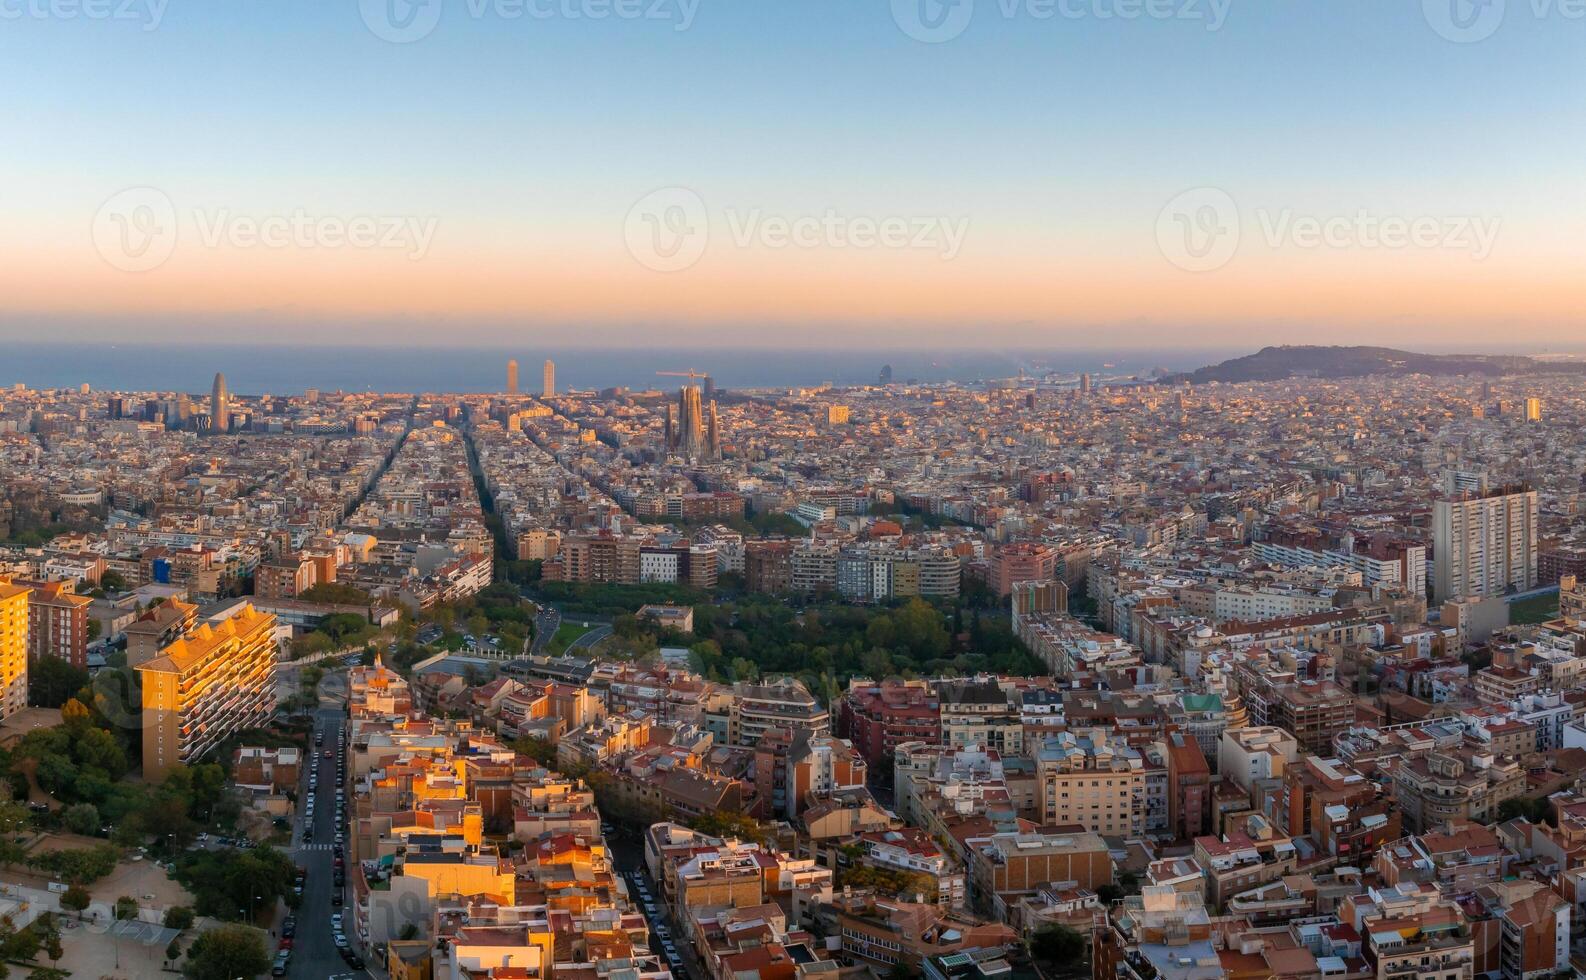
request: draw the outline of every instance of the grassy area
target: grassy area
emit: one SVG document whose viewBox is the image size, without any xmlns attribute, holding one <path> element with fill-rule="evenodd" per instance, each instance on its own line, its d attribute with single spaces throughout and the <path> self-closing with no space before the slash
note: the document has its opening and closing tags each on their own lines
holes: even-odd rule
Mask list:
<svg viewBox="0 0 1586 980">
<path fill-rule="evenodd" d="M 552 654 L 559 654 L 565 651 L 578 638 L 591 631 L 593 627 L 587 627 L 578 622 L 570 622 L 564 621 L 559 626 L 547 647 Z"/>
<path fill-rule="evenodd" d="M 1543 595 L 1531 597 L 1509 604 L 1510 623 L 1518 625 L 1531 624 L 1539 624 L 1558 617 L 1559 611 L 1559 595 L 1555 592 Z"/>
</svg>

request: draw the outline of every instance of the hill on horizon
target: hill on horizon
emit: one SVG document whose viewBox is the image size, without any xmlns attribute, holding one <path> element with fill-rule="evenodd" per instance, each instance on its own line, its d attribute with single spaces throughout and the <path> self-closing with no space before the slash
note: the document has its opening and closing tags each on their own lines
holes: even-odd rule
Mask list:
<svg viewBox="0 0 1586 980">
<path fill-rule="evenodd" d="M 1470 354 L 1434 355 L 1382 347 L 1298 345 L 1294 346 L 1268 346 L 1252 354 L 1163 379 L 1166 383 L 1183 382 L 1194 384 L 1217 382 L 1230 383 L 1308 377 L 1327 379 L 1357 378 L 1372 375 L 1478 375 L 1487 377 L 1548 372 L 1575 373 L 1586 371 L 1586 364 L 1545 362 L 1527 356 Z"/>
</svg>

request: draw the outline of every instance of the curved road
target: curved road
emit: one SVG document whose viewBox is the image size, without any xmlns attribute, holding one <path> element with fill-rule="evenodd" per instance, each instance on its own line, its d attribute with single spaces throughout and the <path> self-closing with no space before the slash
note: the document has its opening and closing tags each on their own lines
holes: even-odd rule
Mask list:
<svg viewBox="0 0 1586 980">
<path fill-rule="evenodd" d="M 575 650 L 590 650 L 600 641 L 611 635 L 613 628 L 611 624 L 598 624 L 569 644 L 567 650 L 568 654 Z"/>
</svg>

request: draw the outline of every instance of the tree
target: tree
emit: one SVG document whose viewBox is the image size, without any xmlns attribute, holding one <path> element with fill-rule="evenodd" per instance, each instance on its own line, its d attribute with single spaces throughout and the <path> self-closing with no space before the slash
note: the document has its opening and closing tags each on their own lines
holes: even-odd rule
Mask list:
<svg viewBox="0 0 1586 980">
<path fill-rule="evenodd" d="M 84 887 L 73 885 L 62 894 L 59 902 L 62 908 L 79 913 L 86 909 L 91 901 L 91 896 Z"/>
<path fill-rule="evenodd" d="M 1059 924 L 1049 924 L 1037 930 L 1031 940 L 1031 952 L 1034 957 L 1049 964 L 1073 964 L 1083 957 L 1086 945 L 1085 938 L 1077 931 L 1065 925 Z"/>
<path fill-rule="evenodd" d="M 260 910 L 269 909 L 279 898 L 292 902 L 296 867 L 288 857 L 273 848 L 266 846 L 250 851 L 231 850 L 190 852 L 181 856 L 170 874 L 194 896 L 196 906 L 204 908 L 210 917 L 226 920 L 249 919 Z"/>
<path fill-rule="evenodd" d="M 37 868 L 59 876 L 63 880 L 72 885 L 87 885 L 110 874 L 119 862 L 121 852 L 112 844 L 99 844 L 92 847 L 50 852 L 34 858 L 31 863 Z"/>
<path fill-rule="evenodd" d="M 767 829 L 753 818 L 737 810 L 725 810 L 717 812 L 704 814 L 688 824 L 692 829 L 711 836 L 723 838 L 734 838 L 749 841 L 765 842 L 770 836 Z"/>
<path fill-rule="evenodd" d="M 230 980 L 237 977 L 252 977 L 269 970 L 270 960 L 261 933 L 246 926 L 228 924 L 216 927 L 200 935 L 191 946 L 183 972 L 190 980 Z"/>
<path fill-rule="evenodd" d="M 81 803 L 70 806 L 63 812 L 62 819 L 67 828 L 78 835 L 91 836 L 97 833 L 101 825 L 99 812 L 96 806 L 90 803 Z"/>
<path fill-rule="evenodd" d="M 182 950 L 179 937 L 172 939 L 165 951 L 164 957 L 167 962 L 175 962 L 179 960 L 182 954 Z"/>
<path fill-rule="evenodd" d="M 30 926 L 23 929 L 17 930 L 11 916 L 0 917 L 0 959 L 25 961 L 30 960 L 38 953 L 42 940 L 41 933 Z"/>
<path fill-rule="evenodd" d="M 1501 802 L 1499 806 L 1498 821 L 1504 822 L 1518 818 L 1523 818 L 1534 824 L 1547 823 L 1551 812 L 1551 805 L 1547 799 L 1530 799 L 1523 797 L 1514 797 Z"/>
<path fill-rule="evenodd" d="M 117 921 L 136 919 L 139 912 L 138 900 L 131 896 L 121 896 L 116 899 L 114 906 L 114 917 Z"/>
<path fill-rule="evenodd" d="M 88 671 L 79 669 L 66 660 L 52 656 L 35 657 L 30 663 L 28 673 L 29 700 L 32 705 L 49 708 L 60 708 L 79 691 L 90 683 Z"/>
<path fill-rule="evenodd" d="M 512 748 L 519 754 L 531 757 L 547 768 L 554 768 L 557 760 L 557 754 L 555 746 L 543 739 L 532 736 L 521 736 L 512 743 Z"/>
<path fill-rule="evenodd" d="M 163 924 L 166 928 L 170 928 L 182 931 L 192 927 L 195 919 L 195 914 L 191 908 L 184 906 L 173 906 L 166 910 L 163 920 Z"/>
<path fill-rule="evenodd" d="M 11 835 L 27 827 L 30 822 L 30 814 L 25 805 L 19 802 L 11 801 L 0 802 L 0 835 Z"/>
<path fill-rule="evenodd" d="M 69 726 L 89 723 L 92 714 L 86 706 L 74 698 L 69 698 L 60 705 L 63 722 Z"/>
<path fill-rule="evenodd" d="M 61 943 L 59 926 L 54 913 L 46 911 L 35 920 L 32 927 L 39 935 L 41 948 L 53 963 L 58 961 L 64 953 Z"/>
</svg>

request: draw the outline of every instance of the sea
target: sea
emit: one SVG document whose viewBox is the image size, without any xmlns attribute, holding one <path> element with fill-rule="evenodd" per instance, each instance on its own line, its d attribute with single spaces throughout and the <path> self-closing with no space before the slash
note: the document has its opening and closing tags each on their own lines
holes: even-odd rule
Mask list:
<svg viewBox="0 0 1586 980">
<path fill-rule="evenodd" d="M 1022 349 L 922 350 L 849 348 L 784 350 L 712 348 L 399 348 L 387 346 L 316 346 L 10 342 L 0 347 L 0 387 L 20 383 L 33 388 L 89 387 L 108 392 L 178 391 L 206 393 L 216 372 L 225 373 L 230 391 L 245 395 L 294 395 L 304 390 L 439 393 L 495 392 L 504 389 L 507 360 L 519 360 L 520 391 L 538 392 L 545 358 L 553 359 L 558 390 L 621 387 L 637 390 L 674 388 L 688 379 L 656 372 L 697 372 L 710 375 L 718 389 L 781 389 L 829 384 L 841 387 L 875 383 L 884 365 L 891 365 L 893 381 L 973 383 L 1021 377 L 1068 379 L 1087 372 L 1099 380 L 1149 376 L 1154 370 L 1189 370 L 1249 352 L 1230 349 L 1161 349 L 1108 352 Z"/>
</svg>

